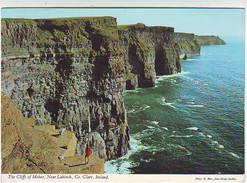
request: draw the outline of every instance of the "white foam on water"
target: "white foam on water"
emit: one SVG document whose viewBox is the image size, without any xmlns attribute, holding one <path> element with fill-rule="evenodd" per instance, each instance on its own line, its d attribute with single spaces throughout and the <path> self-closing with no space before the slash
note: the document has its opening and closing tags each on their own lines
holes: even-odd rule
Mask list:
<svg viewBox="0 0 247 183">
<path fill-rule="evenodd" d="M 142 106 L 141 106 L 137 109 L 132 109 L 127 111 L 127 113 L 137 113 L 141 111 L 143 111 L 151 107 L 145 104 Z"/>
<path fill-rule="evenodd" d="M 241 159 L 239 158 L 241 157 L 236 154 L 232 152 L 229 152 L 229 154 L 236 158 Z"/>
<path fill-rule="evenodd" d="M 171 135 L 168 137 L 177 138 L 190 138 L 194 136 L 195 135 Z"/>
<path fill-rule="evenodd" d="M 130 168 L 138 165 L 139 164 L 135 163 L 129 159 L 130 156 L 142 150 L 146 149 L 146 147 L 139 141 L 132 137 L 130 137 L 130 140 L 131 150 L 129 150 L 127 154 L 118 159 L 114 160 L 107 161 L 105 164 L 105 173 L 108 174 L 127 174 L 131 173 L 131 172 Z"/>
<path fill-rule="evenodd" d="M 160 124 L 159 123 L 158 121 L 152 121 L 150 122 L 156 125 Z"/>
<path fill-rule="evenodd" d="M 146 126 L 150 129 L 156 128 L 155 127 L 147 125 Z"/>
<path fill-rule="evenodd" d="M 209 138 L 212 138 L 212 136 L 210 135 L 205 135 Z"/>
<path fill-rule="evenodd" d="M 224 149 L 224 146 L 220 144 L 219 143 L 218 148 L 223 149 Z"/>
<path fill-rule="evenodd" d="M 159 82 L 164 80 L 168 78 L 178 77 L 179 76 L 183 76 L 188 74 L 191 72 L 180 71 L 182 72 L 170 75 L 157 76 L 156 78 L 158 79 L 155 80 L 155 84 L 159 83 Z"/>
<path fill-rule="evenodd" d="M 141 91 L 137 89 L 133 89 L 135 90 L 127 90 L 123 91 L 123 94 L 132 93 L 139 93 Z"/>
<path fill-rule="evenodd" d="M 195 102 L 193 101 L 188 101 L 187 103 L 191 104 L 195 104 Z"/>
<path fill-rule="evenodd" d="M 186 128 L 186 129 L 194 131 L 196 131 L 200 128 L 196 127 L 188 127 L 190 128 Z"/>
<path fill-rule="evenodd" d="M 165 97 L 162 97 L 161 100 L 160 104 L 164 106 L 168 106 L 174 109 L 176 109 L 176 107 L 172 105 L 175 103 L 170 103 L 166 102 L 166 101 Z"/>
<path fill-rule="evenodd" d="M 160 127 L 163 129 L 167 131 L 168 131 L 168 128 L 166 127 Z"/>
<path fill-rule="evenodd" d="M 204 107 L 204 105 L 185 105 L 189 107 L 200 108 Z"/>
<path fill-rule="evenodd" d="M 201 136 L 205 137 L 204 133 L 201 132 L 197 133 Z"/>
<path fill-rule="evenodd" d="M 218 141 L 212 141 L 213 144 L 219 144 Z"/>
</svg>

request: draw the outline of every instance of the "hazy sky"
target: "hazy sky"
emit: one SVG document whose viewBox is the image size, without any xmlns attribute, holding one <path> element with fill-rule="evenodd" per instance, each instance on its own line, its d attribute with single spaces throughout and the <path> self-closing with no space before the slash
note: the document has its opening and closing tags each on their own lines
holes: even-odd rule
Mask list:
<svg viewBox="0 0 247 183">
<path fill-rule="evenodd" d="M 133 24 L 139 22 L 141 22 L 147 25 L 156 25 L 169 26 L 174 27 L 176 32 L 191 32 L 200 35 L 217 35 L 223 38 L 227 39 L 231 38 L 242 39 L 244 38 L 244 9 L 175 9 L 109 9 L 104 9 L 65 8 L 17 8 L 2 9 L 2 18 L 44 18 L 67 17 L 94 16 L 112 16 L 117 18 L 118 24 Z"/>
</svg>

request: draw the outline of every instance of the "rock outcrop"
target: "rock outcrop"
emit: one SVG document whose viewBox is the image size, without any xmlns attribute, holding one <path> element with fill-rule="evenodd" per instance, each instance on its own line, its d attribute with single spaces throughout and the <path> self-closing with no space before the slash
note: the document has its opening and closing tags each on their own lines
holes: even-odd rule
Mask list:
<svg viewBox="0 0 247 183">
<path fill-rule="evenodd" d="M 178 48 L 180 60 L 181 59 L 187 60 L 186 59 L 191 57 L 200 55 L 201 46 L 208 45 L 222 45 L 226 44 L 224 40 L 223 40 L 217 36 L 200 36 L 190 33 L 182 33 L 176 32 L 174 35 L 174 39 L 176 43 Z"/>
<path fill-rule="evenodd" d="M 69 130 L 75 132 L 78 140 L 77 147 L 77 152 L 79 155 L 87 142 L 93 149 L 101 158 L 108 159 L 116 158 L 126 153 L 129 147 L 128 137 L 127 133 L 123 134 L 123 139 L 119 132 L 121 124 L 127 123 L 122 95 L 124 88 L 124 76 L 125 72 L 124 63 L 124 56 L 119 43 L 116 19 L 111 17 L 102 17 L 98 18 L 75 18 L 34 20 L 14 19 L 2 19 L 2 91 L 14 101 L 25 117 L 31 117 L 35 118 L 37 124 L 53 124 L 58 128 L 65 127 Z"/>
<path fill-rule="evenodd" d="M 174 35 L 175 42 L 176 42 L 178 46 L 179 54 L 180 59 L 185 59 L 191 57 L 200 55 L 200 51 L 201 47 L 195 35 L 191 33 L 177 33 L 177 31 Z"/>
<path fill-rule="evenodd" d="M 196 36 L 196 38 L 197 40 L 200 45 L 224 45 L 226 44 L 225 41 L 218 36 L 213 36 L 214 35 L 210 36 Z"/>
<path fill-rule="evenodd" d="M 75 156 L 76 142 L 75 133 L 66 131 L 61 136 L 56 128 L 52 125 L 35 125 L 35 119 L 23 117 L 22 113 L 17 108 L 14 103 L 9 97 L 2 95 L 1 98 L 1 137 L 2 173 L 44 173 L 68 173 L 93 173 L 97 174 L 104 173 L 104 160 L 95 155 L 93 155 L 88 165 L 84 165 L 84 156 Z"/>
<path fill-rule="evenodd" d="M 177 73 L 181 71 L 178 52 L 174 40 L 173 41 L 174 28 L 168 27 L 160 27 L 156 26 L 150 27 L 144 25 L 144 24 L 139 23 L 132 25 L 124 25 L 118 26 L 120 43 L 123 47 L 124 52 L 125 68 L 126 73 L 125 75 L 126 85 L 126 89 L 133 89 L 137 87 L 150 87 L 154 86 L 154 82 L 157 75 L 166 75 L 173 74 Z"/>
</svg>

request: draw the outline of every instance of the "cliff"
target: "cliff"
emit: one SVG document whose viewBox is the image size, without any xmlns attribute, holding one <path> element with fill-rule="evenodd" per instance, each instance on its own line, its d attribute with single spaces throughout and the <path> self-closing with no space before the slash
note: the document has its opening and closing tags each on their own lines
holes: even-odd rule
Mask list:
<svg viewBox="0 0 247 183">
<path fill-rule="evenodd" d="M 58 134 L 58 130 L 55 129 L 55 126 L 49 125 L 35 125 L 32 118 L 23 117 L 22 113 L 18 110 L 13 101 L 8 96 L 1 95 L 1 135 L 2 141 L 1 145 L 2 149 L 1 153 L 2 159 L 2 173 L 42 173 L 93 173 L 97 174 L 104 173 L 104 160 L 93 155 L 88 165 L 84 165 L 84 156 L 75 156 L 76 140 L 74 133 L 66 131 L 61 135 Z M 72 160 L 76 161 L 76 167 L 71 165 Z M 63 159 L 59 159 L 59 157 L 63 157 Z"/>
<path fill-rule="evenodd" d="M 177 73 L 181 71 L 178 52 L 174 40 L 173 41 L 174 28 L 157 26 L 155 27 L 148 27 L 143 24 L 139 23 L 132 25 L 124 25 L 118 26 L 120 43 L 123 47 L 125 64 L 125 71 L 126 89 L 133 89 L 137 87 L 150 87 L 154 86 L 156 75 L 168 75 Z"/>
<path fill-rule="evenodd" d="M 174 35 L 174 39 L 177 45 L 179 53 L 179 57 L 182 59 L 184 59 L 195 56 L 200 55 L 201 46 L 208 45 L 224 45 L 225 43 L 226 42 L 217 36 L 200 36 L 190 33 L 182 33 L 176 32 Z"/>
<path fill-rule="evenodd" d="M 196 38 L 200 45 L 224 45 L 226 44 L 225 41 L 220 38 L 221 37 L 215 36 L 196 36 Z"/>
<path fill-rule="evenodd" d="M 33 20 L 17 19 L 2 19 L 2 91 L 14 101 L 25 117 L 33 117 L 36 124 L 53 124 L 57 128 L 66 127 L 67 130 L 75 132 L 77 140 L 77 154 L 80 154 L 86 143 L 92 147 L 95 154 L 104 159 L 113 159 L 121 156 L 125 154 L 129 148 L 128 133 L 125 133 L 126 129 L 122 130 L 124 134 L 119 133 L 121 127 L 127 126 L 126 114 L 122 95 L 125 83 L 124 78 L 125 71 L 124 64 L 124 58 L 118 38 L 118 33 L 116 19 L 112 17 L 97 17 L 93 18 L 77 18 Z"/>
<path fill-rule="evenodd" d="M 182 59 L 186 59 L 187 57 L 191 57 L 195 56 L 200 55 L 200 51 L 201 47 L 195 35 L 190 33 L 180 33 L 176 32 L 174 35 L 176 44 L 177 42 L 179 53 L 179 57 Z"/>
<path fill-rule="evenodd" d="M 181 70 L 176 46 L 173 37 L 174 29 L 166 27 L 147 27 L 142 24 L 127 26 L 117 27 L 116 19 L 112 17 L 92 17 L 90 18 L 68 18 L 35 20 L 21 19 L 2 19 L 2 91 L 14 101 L 25 117 L 31 117 L 35 119 L 35 124 L 44 125 L 51 124 L 58 128 L 64 127 L 68 130 L 74 132 L 77 140 L 76 147 L 76 154 L 80 155 L 86 144 L 91 146 L 95 155 L 106 160 L 117 158 L 127 153 L 129 147 L 129 132 L 126 114 L 122 94 L 125 89 L 133 89 L 137 87 L 153 87 L 156 75 L 161 75 L 177 73 Z"/>
</svg>

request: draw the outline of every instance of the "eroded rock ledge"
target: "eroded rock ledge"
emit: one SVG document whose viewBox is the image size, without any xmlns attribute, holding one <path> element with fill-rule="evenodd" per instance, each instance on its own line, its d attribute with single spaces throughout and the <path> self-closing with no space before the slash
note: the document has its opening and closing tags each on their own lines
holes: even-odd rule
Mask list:
<svg viewBox="0 0 247 183">
<path fill-rule="evenodd" d="M 143 24 L 124 26 L 117 26 L 116 18 L 110 17 L 92 17 L 90 18 L 68 18 L 35 20 L 19 19 L 2 19 L 2 91 L 14 101 L 25 117 L 32 117 L 36 119 L 36 124 L 52 124 L 59 128 L 64 127 L 68 130 L 75 132 L 77 140 L 77 154 L 81 154 L 86 142 L 90 144 L 95 155 L 107 160 L 116 158 L 126 154 L 129 148 L 129 131 L 122 93 L 126 89 L 134 89 L 138 87 L 153 87 L 156 75 L 165 75 L 177 73 L 181 71 L 179 55 L 191 52 L 192 54 L 200 52 L 200 46 L 194 38 L 183 41 L 174 34 L 174 28 L 166 27 L 148 27 Z M 193 45 L 187 49 L 186 44 Z"/>
</svg>

